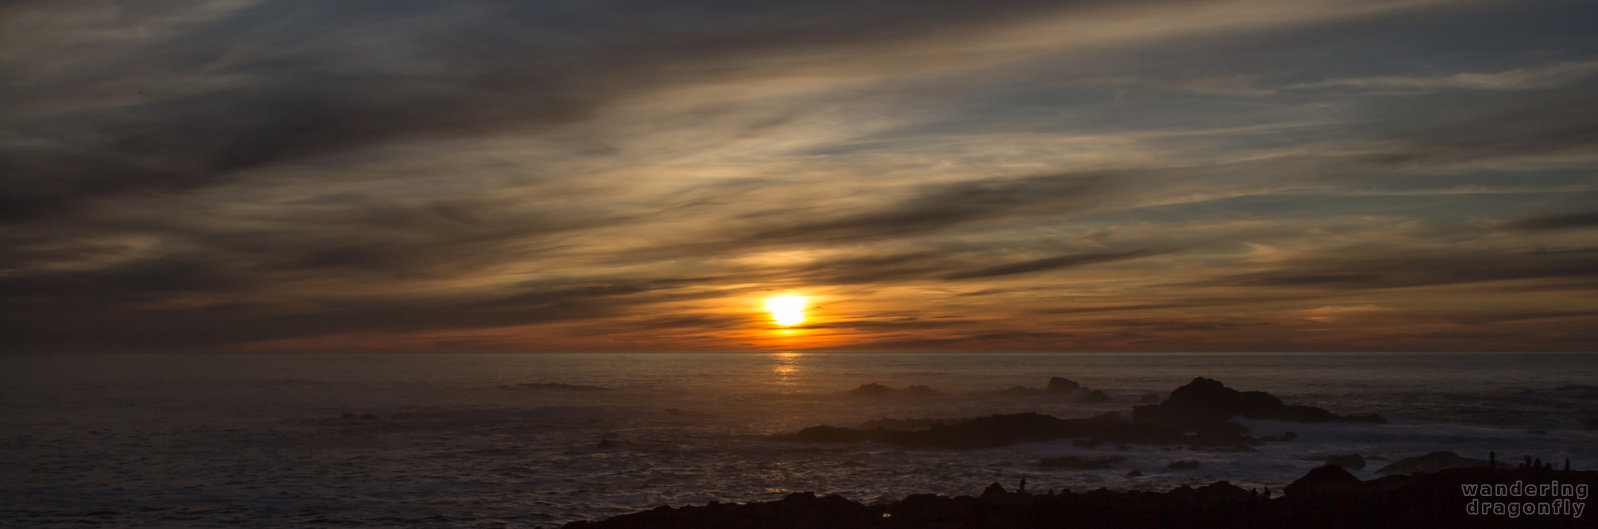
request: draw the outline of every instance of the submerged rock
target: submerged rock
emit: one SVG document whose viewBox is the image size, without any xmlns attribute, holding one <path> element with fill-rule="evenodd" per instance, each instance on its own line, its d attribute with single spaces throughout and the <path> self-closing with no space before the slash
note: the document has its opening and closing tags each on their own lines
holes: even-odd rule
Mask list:
<svg viewBox="0 0 1598 529">
<path fill-rule="evenodd" d="M 1382 467 L 1374 472 L 1381 475 L 1396 474 L 1408 474 L 1436 472 L 1441 470 L 1461 468 L 1488 467 L 1488 461 L 1478 459 L 1464 458 L 1452 452 L 1444 451 L 1435 451 L 1422 456 L 1401 459 Z"/>
</svg>

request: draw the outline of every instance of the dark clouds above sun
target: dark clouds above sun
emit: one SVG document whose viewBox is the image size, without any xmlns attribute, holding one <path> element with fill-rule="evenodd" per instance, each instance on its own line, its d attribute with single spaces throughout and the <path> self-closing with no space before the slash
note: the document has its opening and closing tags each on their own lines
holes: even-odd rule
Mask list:
<svg viewBox="0 0 1598 529">
<path fill-rule="evenodd" d="M 28 1 L 0 5 L 0 330 L 5 350 L 726 350 L 775 348 L 1017 350 L 1593 350 L 1598 335 L 1598 9 L 1585 2 L 1373 1 L 1105 1 L 492 2 Z M 773 295 L 810 296 L 806 322 L 779 333 L 762 303 Z"/>
</svg>

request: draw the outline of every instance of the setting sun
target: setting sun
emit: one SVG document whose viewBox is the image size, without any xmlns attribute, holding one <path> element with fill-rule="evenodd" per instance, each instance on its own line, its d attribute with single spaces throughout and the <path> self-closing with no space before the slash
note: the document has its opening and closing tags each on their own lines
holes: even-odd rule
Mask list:
<svg viewBox="0 0 1598 529">
<path fill-rule="evenodd" d="M 777 324 L 783 326 L 791 326 L 803 323 L 806 319 L 805 310 L 810 298 L 802 296 L 780 296 L 767 299 L 764 309 L 771 313 L 773 321 Z"/>
</svg>

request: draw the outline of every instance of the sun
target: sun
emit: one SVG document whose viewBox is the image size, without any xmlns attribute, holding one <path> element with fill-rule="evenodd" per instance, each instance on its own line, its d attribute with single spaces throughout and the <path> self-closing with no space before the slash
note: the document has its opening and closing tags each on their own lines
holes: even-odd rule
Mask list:
<svg viewBox="0 0 1598 529">
<path fill-rule="evenodd" d="M 773 321 L 779 326 L 790 326 L 797 325 L 806 321 L 805 309 L 809 301 L 809 297 L 799 296 L 779 296 L 766 299 L 765 310 L 771 313 Z"/>
</svg>

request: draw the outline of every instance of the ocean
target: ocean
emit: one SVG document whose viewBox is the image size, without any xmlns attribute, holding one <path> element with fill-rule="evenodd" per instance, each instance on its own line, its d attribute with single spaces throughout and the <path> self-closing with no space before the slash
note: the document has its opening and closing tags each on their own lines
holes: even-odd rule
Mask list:
<svg viewBox="0 0 1598 529">
<path fill-rule="evenodd" d="M 758 353 L 276 354 L 69 354 L 0 356 L 0 527 L 359 527 L 363 526 L 546 527 L 671 505 L 773 500 L 795 490 L 840 495 L 864 502 L 896 500 L 913 493 L 976 494 L 995 480 L 1011 488 L 1024 477 L 1030 490 L 1164 489 L 1228 480 L 1241 486 L 1280 488 L 1321 463 L 1307 458 L 1358 453 L 1372 462 L 1354 474 L 1369 480 L 1384 462 L 1444 449 L 1469 457 L 1519 461 L 1525 454 L 1581 469 L 1598 468 L 1598 355 L 1585 353 Z M 854 426 L 875 419 L 957 419 L 1024 411 L 1076 418 L 1111 411 L 1125 413 L 1148 394 L 1163 396 L 1198 376 L 1342 414 L 1380 413 L 1389 424 L 1305 424 L 1243 420 L 1254 436 L 1296 431 L 1296 441 L 1267 443 L 1253 453 L 1154 446 L 1075 447 L 1067 440 L 972 450 L 912 449 L 880 444 L 815 444 L 776 442 L 766 437 L 815 425 Z M 1055 375 L 1109 394 L 1110 402 L 1082 403 L 1056 397 L 989 394 L 1018 385 L 1041 388 Z M 1111 469 L 1075 470 L 1041 467 L 1038 460 L 1065 455 L 1125 457 Z M 848 394 L 867 382 L 898 388 L 925 384 L 941 396 L 868 398 Z M 1201 463 L 1192 470 L 1168 470 L 1178 459 Z"/>
</svg>

